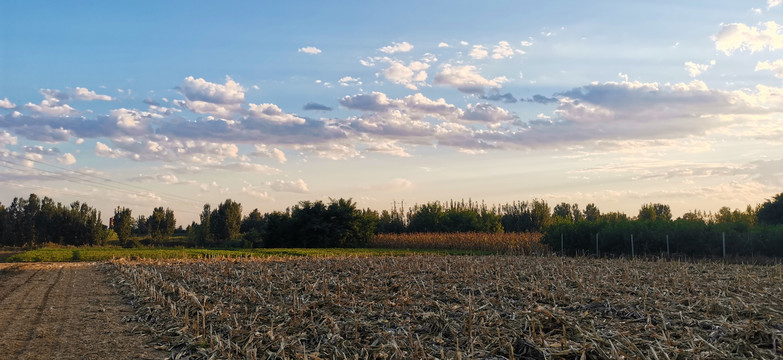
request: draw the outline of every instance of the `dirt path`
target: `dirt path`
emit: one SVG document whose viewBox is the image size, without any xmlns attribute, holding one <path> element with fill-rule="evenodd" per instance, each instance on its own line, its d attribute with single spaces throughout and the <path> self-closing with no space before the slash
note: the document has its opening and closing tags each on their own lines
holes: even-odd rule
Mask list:
<svg viewBox="0 0 783 360">
<path fill-rule="evenodd" d="M 95 264 L 82 263 L 32 264 L 7 264 L 0 264 L 0 353 L 5 359 L 165 359 L 169 353 L 155 349 L 151 339 L 144 335 L 133 335 L 133 323 L 124 322 L 121 317 L 133 315 L 131 307 L 123 302 L 119 295 L 105 283 L 105 278 Z"/>
</svg>

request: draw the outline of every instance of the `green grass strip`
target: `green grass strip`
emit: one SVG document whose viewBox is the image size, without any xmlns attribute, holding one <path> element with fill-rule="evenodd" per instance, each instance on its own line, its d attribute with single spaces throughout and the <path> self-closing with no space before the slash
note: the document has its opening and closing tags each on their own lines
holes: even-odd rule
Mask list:
<svg viewBox="0 0 783 360">
<path fill-rule="evenodd" d="M 119 258 L 138 259 L 173 259 L 219 257 L 268 257 L 272 256 L 285 257 L 300 257 L 304 256 L 317 257 L 364 256 L 400 256 L 430 254 L 439 255 L 488 255 L 493 253 L 483 251 L 392 249 L 362 248 L 292 249 L 202 249 L 180 248 L 95 248 L 85 247 L 83 248 L 45 248 L 28 251 L 8 257 L 7 262 L 62 262 L 85 261 L 101 261 Z"/>
</svg>

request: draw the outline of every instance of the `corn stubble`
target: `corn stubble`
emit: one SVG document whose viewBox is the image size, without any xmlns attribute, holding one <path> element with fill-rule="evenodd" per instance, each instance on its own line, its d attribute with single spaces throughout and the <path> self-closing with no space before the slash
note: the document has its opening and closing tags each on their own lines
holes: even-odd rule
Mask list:
<svg viewBox="0 0 783 360">
<path fill-rule="evenodd" d="M 113 261 L 109 267 L 121 282 L 147 300 L 137 313 L 153 320 L 162 337 L 181 334 L 180 343 L 169 342 L 172 358 L 205 357 L 259 359 L 275 358 L 306 359 L 434 359 L 611 359 L 632 358 L 661 359 L 715 359 L 736 358 L 771 359 L 781 356 L 783 321 L 783 268 L 705 263 L 653 262 L 629 260 L 511 256 L 410 256 L 388 257 L 303 258 Z"/>
</svg>

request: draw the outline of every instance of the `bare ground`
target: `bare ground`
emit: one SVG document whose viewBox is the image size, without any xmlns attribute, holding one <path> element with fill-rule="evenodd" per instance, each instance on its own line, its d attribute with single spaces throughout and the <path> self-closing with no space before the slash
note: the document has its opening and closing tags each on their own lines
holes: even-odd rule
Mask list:
<svg viewBox="0 0 783 360">
<path fill-rule="evenodd" d="M 133 309 L 122 301 L 120 295 L 106 284 L 105 277 L 99 270 L 96 264 L 87 263 L 25 264 L 15 264 L 1 263 L 0 268 L 0 352 L 4 358 L 12 359 L 166 359 L 169 353 L 155 348 L 152 337 L 142 334 L 134 334 L 134 323 L 124 321 L 123 317 L 133 315 Z"/>
</svg>

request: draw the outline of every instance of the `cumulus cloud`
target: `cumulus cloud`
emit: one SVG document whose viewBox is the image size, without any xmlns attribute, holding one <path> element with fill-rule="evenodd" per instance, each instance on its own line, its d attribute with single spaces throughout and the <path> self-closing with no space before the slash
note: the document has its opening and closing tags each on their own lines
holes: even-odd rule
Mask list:
<svg viewBox="0 0 783 360">
<path fill-rule="evenodd" d="M 309 102 L 303 106 L 303 110 L 312 111 L 330 111 L 334 110 L 331 107 L 321 104 L 313 102 Z"/>
<path fill-rule="evenodd" d="M 434 80 L 435 84 L 451 86 L 464 93 L 483 95 L 487 88 L 499 88 L 507 79 L 505 76 L 497 77 L 493 79 L 487 79 L 478 74 L 475 66 L 469 65 L 456 65 L 446 64 L 439 73 L 435 76 Z"/>
<path fill-rule="evenodd" d="M 10 145 L 16 145 L 17 143 L 17 137 L 14 136 L 8 132 L 4 130 L 0 130 L 0 148 Z"/>
<path fill-rule="evenodd" d="M 687 71 L 690 77 L 695 77 L 707 70 L 716 63 L 714 59 L 708 64 L 699 64 L 689 61 L 684 63 L 686 71 Z"/>
<path fill-rule="evenodd" d="M 393 141 L 383 141 L 371 144 L 364 150 L 368 152 L 373 152 L 385 154 L 400 157 L 411 157 L 411 154 L 408 153 L 404 147 L 397 145 L 397 141 L 391 140 Z"/>
<path fill-rule="evenodd" d="M 401 99 L 390 99 L 386 94 L 378 92 L 373 92 L 369 94 L 361 94 L 350 96 L 346 96 L 340 99 L 340 104 L 347 108 L 351 109 L 364 111 L 385 112 L 396 111 L 411 115 L 415 118 L 422 118 L 428 116 L 444 119 L 457 117 L 461 114 L 461 110 L 454 105 L 448 103 L 442 98 L 435 100 L 430 99 L 420 93 L 409 95 Z"/>
<path fill-rule="evenodd" d="M 409 43 L 404 41 L 405 42 L 399 43 L 393 42 L 392 45 L 386 46 L 379 49 L 379 51 L 384 52 L 382 53 L 393 54 L 399 52 L 408 52 L 412 50 L 414 46 Z"/>
<path fill-rule="evenodd" d="M 3 99 L 0 99 L 0 108 L 5 109 L 12 109 L 16 107 L 16 104 L 12 103 L 7 97 Z"/>
<path fill-rule="evenodd" d="M 440 42 L 437 46 L 440 48 L 446 48 L 450 47 L 448 43 L 442 42 Z"/>
<path fill-rule="evenodd" d="M 202 101 L 217 104 L 240 104 L 245 102 L 244 93 L 245 89 L 239 84 L 226 75 L 226 83 L 222 85 L 220 84 L 208 82 L 202 78 L 197 79 L 192 76 L 188 76 L 183 82 L 180 89 L 182 93 L 188 100 L 197 101 Z"/>
<path fill-rule="evenodd" d="M 772 72 L 776 78 L 783 79 L 783 60 L 777 60 L 773 62 L 768 61 L 758 62 L 755 68 L 755 71 L 760 71 L 767 70 Z"/>
<path fill-rule="evenodd" d="M 60 164 L 67 165 L 71 165 L 75 163 L 76 163 L 76 158 L 70 153 L 66 153 L 61 156 L 57 158 L 57 159 Z"/>
<path fill-rule="evenodd" d="M 772 20 L 763 24 L 765 28 L 760 28 L 740 23 L 732 23 L 724 26 L 713 38 L 717 50 L 724 52 L 727 56 L 738 50 L 746 50 L 752 53 L 764 49 L 775 50 L 783 48 L 783 28 Z"/>
<path fill-rule="evenodd" d="M 689 83 L 667 84 L 632 82 L 619 82 L 595 83 L 558 94 L 558 105 L 553 119 L 529 121 L 523 131 L 512 133 L 488 132 L 477 134 L 477 138 L 503 146 L 504 142 L 535 146 L 549 144 L 582 142 L 600 139 L 627 139 L 676 138 L 694 135 L 703 135 L 708 131 L 727 126 L 727 116 L 739 114 L 765 114 L 783 111 L 783 89 L 758 86 L 755 92 L 741 91 L 725 91 L 710 89 L 703 82 L 693 81 Z"/>
<path fill-rule="evenodd" d="M 511 58 L 515 52 L 512 48 L 509 42 L 505 41 L 500 41 L 495 47 L 494 45 L 492 59 L 500 59 Z"/>
<path fill-rule="evenodd" d="M 783 0 L 767 0 L 768 9 L 781 5 L 783 2 Z"/>
<path fill-rule="evenodd" d="M 24 108 L 31 110 L 36 116 L 70 116 L 79 114 L 79 111 L 78 111 L 66 103 L 70 98 L 67 94 L 58 90 L 44 89 L 40 89 L 39 91 L 44 97 L 40 104 L 27 103 Z"/>
<path fill-rule="evenodd" d="M 271 148 L 264 144 L 258 145 L 254 145 L 256 151 L 251 154 L 251 155 L 259 157 L 270 158 L 276 160 L 281 164 L 286 162 L 287 160 L 285 153 L 281 150 L 277 148 Z"/>
<path fill-rule="evenodd" d="M 96 100 L 103 101 L 111 101 L 114 99 L 110 96 L 106 95 L 100 95 L 93 91 L 80 87 L 76 87 L 70 91 L 70 94 L 74 99 L 86 101 L 92 101 Z"/>
<path fill-rule="evenodd" d="M 390 66 L 382 71 L 382 72 L 386 79 L 394 83 L 403 85 L 412 90 L 417 90 L 419 86 L 426 85 L 426 80 L 428 76 L 425 70 L 431 66 L 428 63 L 419 61 L 410 62 L 408 66 L 398 61 L 390 61 Z"/>
<path fill-rule="evenodd" d="M 213 114 L 225 118 L 233 118 L 233 115 L 241 111 L 241 106 L 245 101 L 245 89 L 239 84 L 226 75 L 226 84 L 220 84 L 209 82 L 201 78 L 196 79 L 192 76 L 185 78 L 182 84 L 179 88 L 180 92 L 186 97 L 186 100 L 174 100 L 175 105 L 184 107 L 196 113 L 203 114 Z"/>
<path fill-rule="evenodd" d="M 460 119 L 464 121 L 487 124 L 491 128 L 497 127 L 500 123 L 504 122 L 517 120 L 519 118 L 512 114 L 507 110 L 490 104 L 482 103 L 473 105 L 468 103 L 467 109 L 464 111 L 464 115 Z"/>
<path fill-rule="evenodd" d="M 312 46 L 306 46 L 308 47 L 299 48 L 298 51 L 299 52 L 314 55 L 320 54 L 322 51 L 322 50 L 316 47 Z"/>
<path fill-rule="evenodd" d="M 99 141 L 95 143 L 96 145 L 94 150 L 96 155 L 103 157 L 112 158 L 120 158 L 123 154 L 121 151 L 115 150 L 111 148 L 107 145 Z"/>
<path fill-rule="evenodd" d="M 259 189 L 251 184 L 247 183 L 241 188 L 242 192 L 252 197 L 257 198 L 263 200 L 272 200 L 271 196 L 269 195 L 267 191 L 263 191 Z"/>
<path fill-rule="evenodd" d="M 489 52 L 488 51 L 484 46 L 480 45 L 474 45 L 471 51 L 469 52 L 469 56 L 474 59 L 484 59 L 488 56 Z"/>
<path fill-rule="evenodd" d="M 262 121 L 285 125 L 286 124 L 298 124 L 300 125 L 305 123 L 305 119 L 296 116 L 291 114 L 284 113 L 280 108 L 273 104 L 262 104 L 258 105 L 250 103 L 249 106 L 249 119 Z"/>
<path fill-rule="evenodd" d="M 291 181 L 282 180 L 278 180 L 270 183 L 271 189 L 278 192 L 308 193 L 309 190 L 307 185 L 303 179 L 299 179 Z"/>
<path fill-rule="evenodd" d="M 362 85 L 362 81 L 358 78 L 354 78 L 350 76 L 346 76 L 339 79 L 338 83 L 342 86 L 355 86 Z"/>
<path fill-rule="evenodd" d="M 328 143 L 309 145 L 299 145 L 295 146 L 296 149 L 308 152 L 314 153 L 317 157 L 332 160 L 338 160 L 352 158 L 360 156 L 360 153 L 353 144 L 335 142 L 333 143 Z"/>
</svg>

